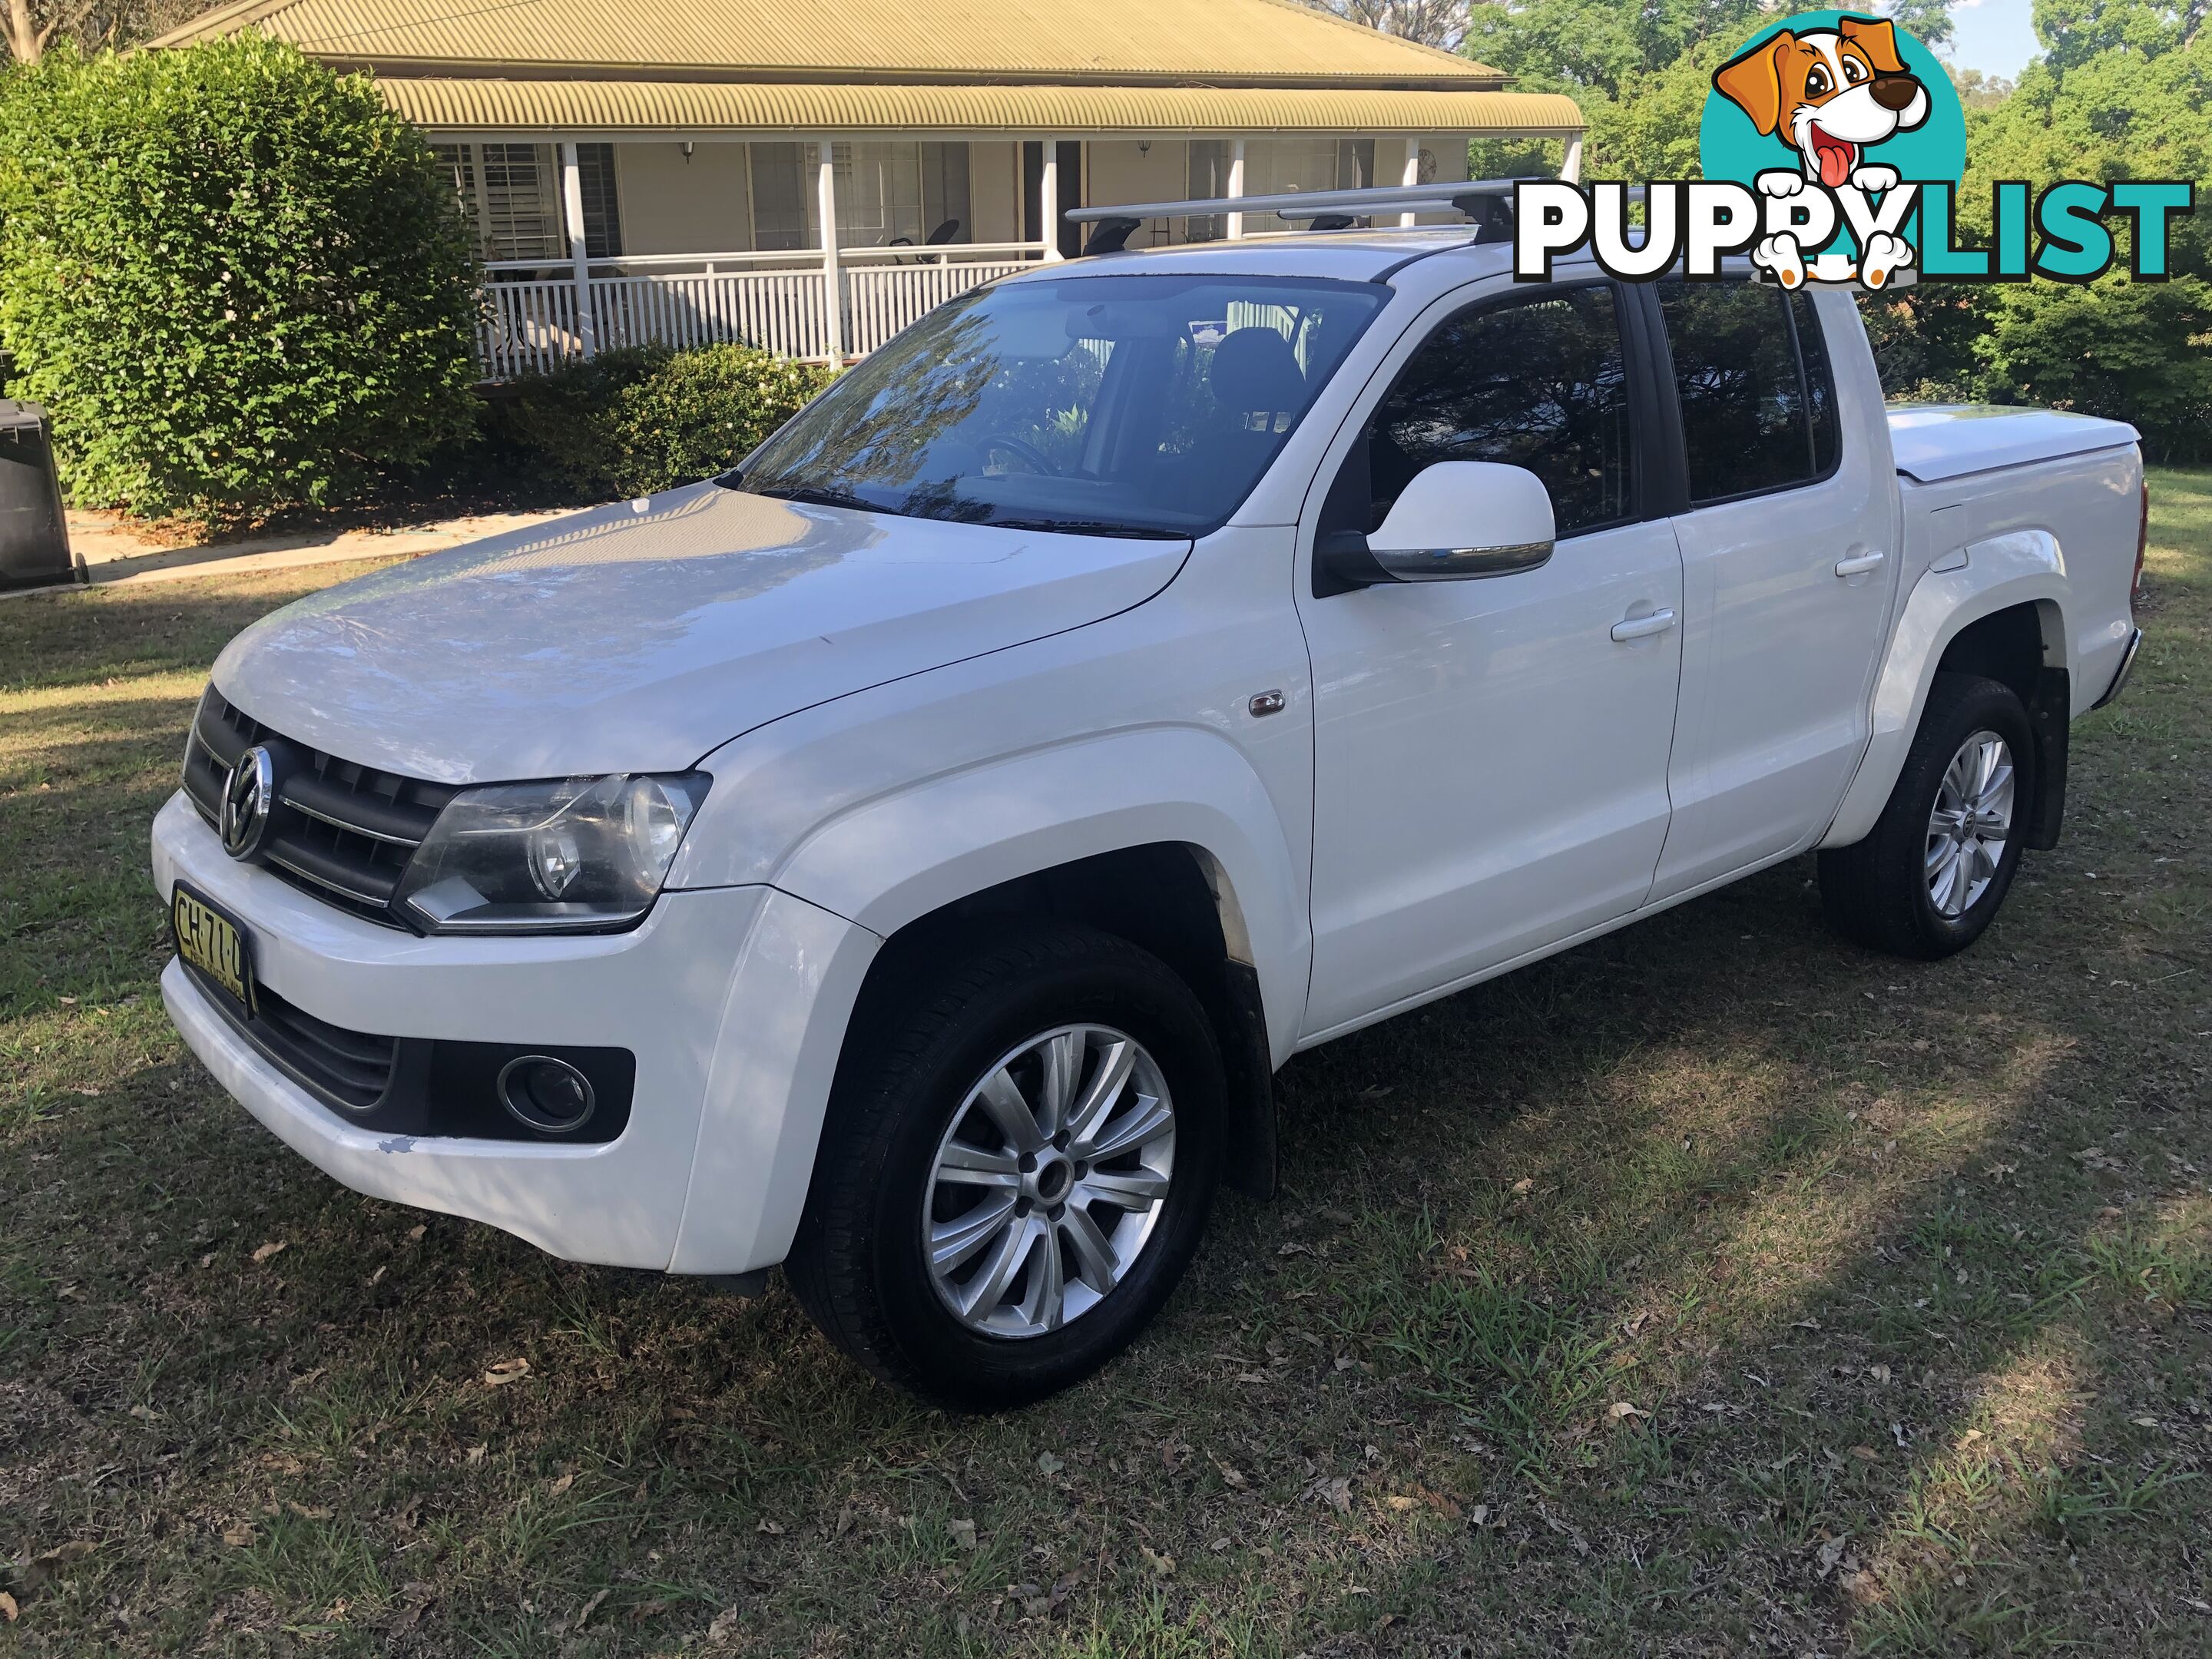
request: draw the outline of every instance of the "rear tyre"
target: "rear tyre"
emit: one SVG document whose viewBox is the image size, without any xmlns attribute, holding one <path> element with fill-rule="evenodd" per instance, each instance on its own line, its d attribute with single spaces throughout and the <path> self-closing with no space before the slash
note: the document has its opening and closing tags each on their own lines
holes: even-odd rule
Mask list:
<svg viewBox="0 0 2212 1659">
<path fill-rule="evenodd" d="M 1172 969 L 1129 942 L 1085 927 L 1026 930 L 945 956 L 890 963 L 859 1017 L 833 1091 L 811 1187 L 786 1273 L 802 1305 L 829 1337 L 876 1376 L 953 1408 L 988 1410 L 1026 1403 L 1079 1382 L 1120 1352 L 1163 1305 L 1193 1257 L 1218 1182 L 1226 1085 L 1214 1034 L 1200 1003 Z"/>
<path fill-rule="evenodd" d="M 1945 672 L 1936 675 L 1917 733 L 1889 801 L 1869 836 L 1856 845 L 1820 853 L 1819 872 L 1825 916 L 1838 933 L 1873 950 L 1924 960 L 1942 959 L 1967 947 L 1987 928 L 2008 892 L 2021 857 L 2035 785 L 2033 736 L 2027 714 L 2014 692 L 1998 682 L 1977 676 Z"/>
</svg>

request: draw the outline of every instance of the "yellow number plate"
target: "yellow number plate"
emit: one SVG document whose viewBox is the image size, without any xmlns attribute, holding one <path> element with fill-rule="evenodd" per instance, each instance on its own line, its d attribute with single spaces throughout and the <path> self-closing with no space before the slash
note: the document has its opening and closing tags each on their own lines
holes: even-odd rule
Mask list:
<svg viewBox="0 0 2212 1659">
<path fill-rule="evenodd" d="M 180 957 L 206 980 L 234 997 L 249 1013 L 252 1009 L 253 981 L 246 936 L 238 924 L 180 884 L 173 894 L 172 921 Z"/>
</svg>

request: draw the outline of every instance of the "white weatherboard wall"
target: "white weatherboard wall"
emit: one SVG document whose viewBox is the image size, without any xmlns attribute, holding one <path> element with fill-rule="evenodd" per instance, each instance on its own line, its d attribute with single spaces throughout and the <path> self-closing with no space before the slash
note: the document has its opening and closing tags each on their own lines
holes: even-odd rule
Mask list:
<svg viewBox="0 0 2212 1659">
<path fill-rule="evenodd" d="M 1087 204 L 1103 205 L 1115 203 L 1172 200 L 1184 196 L 1188 186 L 1188 144 L 1183 140 L 1154 140 L 1146 148 L 1135 140 L 1097 141 L 1087 145 Z M 1131 246 L 1152 246 L 1155 226 L 1147 226 L 1130 238 Z"/>
<path fill-rule="evenodd" d="M 736 143 L 699 141 L 688 164 L 678 143 L 623 142 L 613 145 L 623 252 L 632 256 L 744 251 L 753 246 L 744 146 Z"/>
</svg>

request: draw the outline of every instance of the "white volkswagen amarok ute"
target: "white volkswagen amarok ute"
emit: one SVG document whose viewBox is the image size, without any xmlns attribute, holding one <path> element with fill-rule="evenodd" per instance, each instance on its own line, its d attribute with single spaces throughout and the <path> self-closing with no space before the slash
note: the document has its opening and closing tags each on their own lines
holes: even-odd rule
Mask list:
<svg viewBox="0 0 2212 1659">
<path fill-rule="evenodd" d="M 951 301 L 854 368 L 727 476 L 394 566 L 298 602 L 246 629 L 218 659 L 152 850 L 180 949 L 161 983 L 175 1024 L 222 1085 L 293 1149 L 361 1192 L 484 1221 L 575 1261 L 751 1279 L 777 1263 L 821 1328 L 874 1374 L 960 1407 L 1024 1401 L 1091 1372 L 1146 1324 L 1189 1263 L 1220 1182 L 1265 1194 L 1274 1179 L 1271 1074 L 1293 1054 L 1814 849 L 1832 923 L 1869 947 L 1929 959 L 1962 949 L 1990 926 L 2025 853 L 2058 836 L 2070 719 L 2117 694 L 2132 659 L 2144 498 L 2136 434 L 2124 424 L 2021 409 L 1888 408 L 1850 294 L 1734 281 L 1624 284 L 1570 258 L 1542 285 L 1513 281 L 1507 246 L 1463 228 L 1310 234 L 1048 264 Z"/>
</svg>

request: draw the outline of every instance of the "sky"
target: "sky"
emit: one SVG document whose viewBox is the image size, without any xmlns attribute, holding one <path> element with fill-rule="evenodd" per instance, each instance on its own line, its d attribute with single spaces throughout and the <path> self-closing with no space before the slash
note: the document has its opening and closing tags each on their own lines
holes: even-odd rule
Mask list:
<svg viewBox="0 0 2212 1659">
<path fill-rule="evenodd" d="M 1956 67 L 1978 69 L 1986 73 L 2014 79 L 2039 48 L 2030 21 L 2031 0 L 1956 0 L 1952 11 L 1954 31 L 1950 56 Z"/>
</svg>

